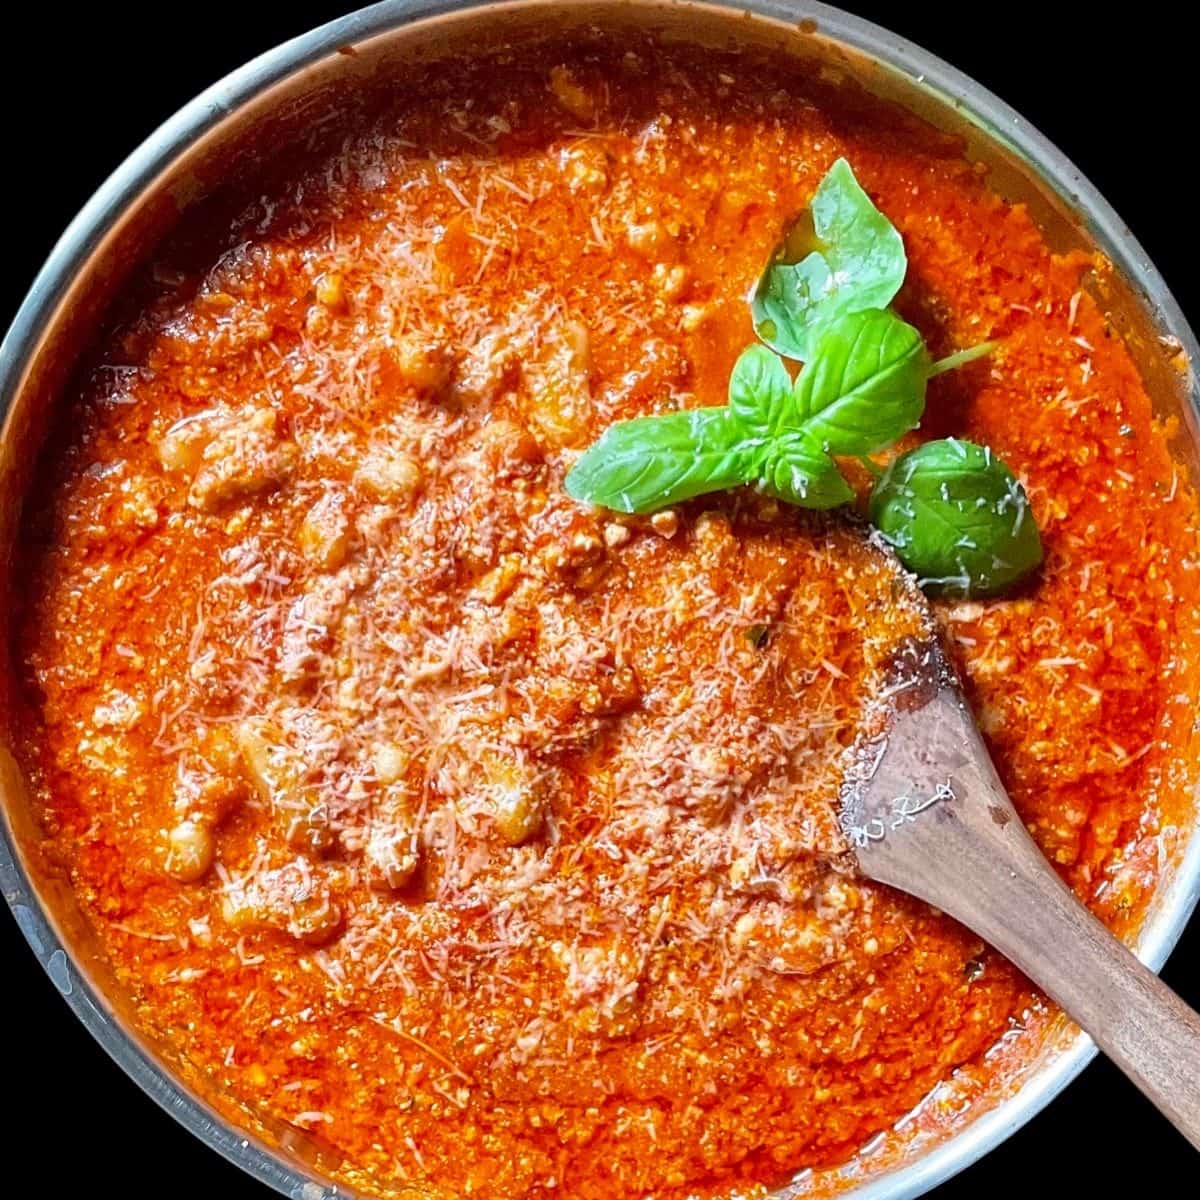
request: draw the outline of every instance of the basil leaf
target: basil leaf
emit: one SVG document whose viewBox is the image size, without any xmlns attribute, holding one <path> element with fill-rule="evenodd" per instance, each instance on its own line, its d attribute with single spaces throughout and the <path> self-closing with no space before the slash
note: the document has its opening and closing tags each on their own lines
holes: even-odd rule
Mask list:
<svg viewBox="0 0 1200 1200">
<path fill-rule="evenodd" d="M 812 342 L 812 355 L 795 386 L 796 413 L 805 430 L 830 453 L 848 455 L 869 454 L 888 446 L 919 424 L 924 408 L 926 386 L 931 362 L 920 333 L 889 310 L 874 309 L 847 314 L 819 327 Z"/>
<path fill-rule="evenodd" d="M 576 462 L 565 479 L 566 492 L 574 498 L 626 513 L 648 513 L 705 493 L 727 489 L 753 480 L 763 439 L 748 436 L 726 406 L 682 411 L 614 423 Z"/>
<path fill-rule="evenodd" d="M 791 231 L 756 286 L 752 300 L 752 314 L 757 335 L 780 354 L 806 361 L 811 357 L 813 332 L 817 324 L 866 308 L 885 308 L 895 296 L 904 279 L 907 263 L 901 235 L 865 194 L 845 159 L 839 159 L 824 177 L 810 203 L 814 248 L 798 261 L 785 261 L 784 254 L 796 231 Z"/>
<path fill-rule="evenodd" d="M 1043 560 L 1042 542 L 1023 487 L 989 448 L 954 439 L 929 442 L 895 460 L 875 486 L 870 501 L 870 518 L 906 565 L 918 575 L 922 586 L 936 592 L 983 597 L 1003 591 L 1033 571 Z"/>
<path fill-rule="evenodd" d="M 772 436 L 793 419 L 792 382 L 781 358 L 762 345 L 751 345 L 744 350 L 735 363 L 729 382 L 729 409 L 746 428 Z"/>
<path fill-rule="evenodd" d="M 812 509 L 826 509 L 836 507 L 853 499 L 855 494 L 832 459 L 806 433 L 792 433 L 779 438 L 772 442 L 764 459 L 761 472 L 763 490 L 789 503 Z"/>
</svg>

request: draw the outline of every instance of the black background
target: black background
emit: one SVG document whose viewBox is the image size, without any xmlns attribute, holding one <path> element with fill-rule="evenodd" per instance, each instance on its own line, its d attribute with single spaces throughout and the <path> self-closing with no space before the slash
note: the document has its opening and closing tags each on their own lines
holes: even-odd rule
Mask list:
<svg viewBox="0 0 1200 1200">
<path fill-rule="evenodd" d="M 1007 100 L 1062 148 L 1108 197 L 1159 266 L 1193 324 L 1200 322 L 1200 272 L 1194 179 L 1195 47 L 1174 3 L 1162 0 L 1122 9 L 1119 21 L 1103 19 L 1101 6 L 1012 0 L 1005 5 L 936 6 L 844 0 L 845 6 L 914 40 L 960 67 Z M 6 70 L 0 77 L 6 169 L 0 197 L 9 219 L 0 224 L 0 322 L 7 323 L 53 241 L 103 177 L 152 129 L 199 90 L 260 51 L 348 10 L 353 4 L 259 0 L 208 0 L 202 5 L 28 5 L 20 17 L 6 14 Z M 63 1197 L 118 1188 L 125 1197 L 265 1199 L 269 1193 L 200 1145 L 140 1094 L 77 1024 L 39 969 L 7 913 L 0 920 L 0 1007 L 7 1036 L 3 1123 L 7 1160 L 32 1164 L 39 1181 L 25 1193 Z M 940 1200 L 991 1194 L 1057 1195 L 1196 1194 L 1197 1157 L 1107 1062 L 1097 1062 L 1050 1108 L 986 1159 L 935 1192 Z M 1172 956 L 1164 976 L 1193 1006 L 1200 1007 L 1200 917 Z"/>
</svg>

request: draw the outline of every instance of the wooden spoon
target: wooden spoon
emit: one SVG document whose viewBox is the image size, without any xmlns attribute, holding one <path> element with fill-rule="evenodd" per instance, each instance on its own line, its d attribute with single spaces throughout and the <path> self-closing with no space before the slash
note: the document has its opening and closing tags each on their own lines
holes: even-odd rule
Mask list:
<svg viewBox="0 0 1200 1200">
<path fill-rule="evenodd" d="M 1000 781 L 931 621 L 929 637 L 895 646 L 886 684 L 855 748 L 842 790 L 841 820 L 863 874 L 909 893 L 948 913 L 1004 954 L 1061 1006 L 1198 1150 L 1200 1146 L 1200 1018 L 1110 933 L 1065 886 L 1034 844 Z"/>
</svg>

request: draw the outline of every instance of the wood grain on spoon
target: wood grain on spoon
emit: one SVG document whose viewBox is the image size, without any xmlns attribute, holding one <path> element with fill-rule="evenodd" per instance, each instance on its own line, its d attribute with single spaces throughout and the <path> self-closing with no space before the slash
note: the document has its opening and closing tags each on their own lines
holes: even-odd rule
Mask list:
<svg viewBox="0 0 1200 1200">
<path fill-rule="evenodd" d="M 892 666 L 869 723 L 853 752 L 842 795 L 842 822 L 863 874 L 923 899 L 957 919 L 1009 958 L 1065 1010 L 1196 1148 L 1200 1149 L 1200 1019 L 1095 918 L 1060 880 L 1030 837 L 1002 785 L 937 636 L 932 630 L 927 638 L 907 640 L 896 647 Z"/>
</svg>

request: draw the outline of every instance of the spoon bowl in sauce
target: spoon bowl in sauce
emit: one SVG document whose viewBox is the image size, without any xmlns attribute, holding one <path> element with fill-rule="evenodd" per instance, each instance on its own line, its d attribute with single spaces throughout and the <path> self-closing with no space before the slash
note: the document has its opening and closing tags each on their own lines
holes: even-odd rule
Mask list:
<svg viewBox="0 0 1200 1200">
<path fill-rule="evenodd" d="M 898 641 L 884 674 L 882 688 L 864 715 L 863 728 L 852 750 L 841 796 L 841 821 L 862 874 L 931 903 L 961 922 L 1008 958 L 1060 1005 L 1194 1146 L 1200 1149 L 1200 1016 L 1191 1010 L 1078 901 L 1050 866 L 1027 831 L 997 773 L 931 618 L 927 636 Z"/>
</svg>

